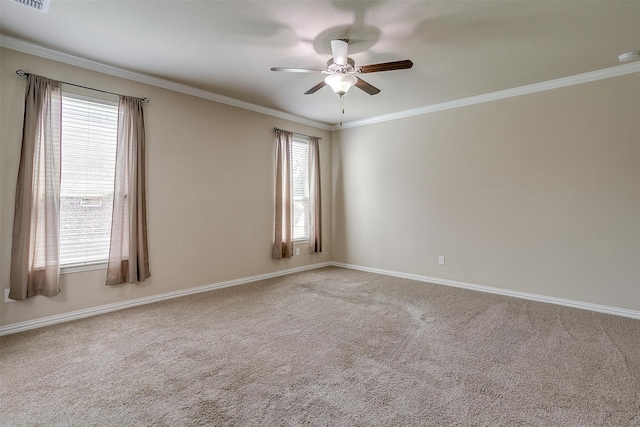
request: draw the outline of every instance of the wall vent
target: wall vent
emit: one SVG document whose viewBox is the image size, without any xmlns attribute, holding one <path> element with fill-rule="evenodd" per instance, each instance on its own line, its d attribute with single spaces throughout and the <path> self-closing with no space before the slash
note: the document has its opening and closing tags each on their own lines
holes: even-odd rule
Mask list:
<svg viewBox="0 0 640 427">
<path fill-rule="evenodd" d="M 31 8 L 35 9 L 44 13 L 48 12 L 49 5 L 51 0 L 13 0 L 16 2 L 24 5 Z"/>
</svg>

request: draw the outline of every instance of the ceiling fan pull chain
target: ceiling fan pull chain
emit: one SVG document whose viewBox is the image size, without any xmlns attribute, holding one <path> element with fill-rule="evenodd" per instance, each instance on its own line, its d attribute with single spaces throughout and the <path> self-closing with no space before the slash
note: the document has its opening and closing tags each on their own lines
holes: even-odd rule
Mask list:
<svg viewBox="0 0 640 427">
<path fill-rule="evenodd" d="M 343 124 L 344 108 L 344 94 L 340 95 L 340 115 L 339 126 L 341 127 Z"/>
</svg>

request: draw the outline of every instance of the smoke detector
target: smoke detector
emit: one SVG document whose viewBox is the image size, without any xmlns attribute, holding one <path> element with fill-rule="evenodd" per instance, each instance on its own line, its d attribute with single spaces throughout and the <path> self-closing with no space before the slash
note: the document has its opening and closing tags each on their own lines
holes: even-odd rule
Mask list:
<svg viewBox="0 0 640 427">
<path fill-rule="evenodd" d="M 25 6 L 32 8 L 44 13 L 47 13 L 50 3 L 51 0 L 13 0 L 16 2 L 24 5 Z"/>
<path fill-rule="evenodd" d="M 640 51 L 635 50 L 637 51 L 630 51 L 622 54 L 618 56 L 618 60 L 622 63 L 634 61 L 640 57 Z"/>
</svg>

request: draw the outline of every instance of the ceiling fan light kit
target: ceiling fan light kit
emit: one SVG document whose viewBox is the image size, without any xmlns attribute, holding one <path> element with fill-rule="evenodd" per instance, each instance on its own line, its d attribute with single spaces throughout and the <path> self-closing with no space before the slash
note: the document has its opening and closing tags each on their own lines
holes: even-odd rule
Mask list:
<svg viewBox="0 0 640 427">
<path fill-rule="evenodd" d="M 352 86 L 356 84 L 358 80 L 355 76 L 348 74 L 334 74 L 327 76 L 323 81 L 332 88 L 334 92 L 340 96 L 343 96 Z"/>
</svg>

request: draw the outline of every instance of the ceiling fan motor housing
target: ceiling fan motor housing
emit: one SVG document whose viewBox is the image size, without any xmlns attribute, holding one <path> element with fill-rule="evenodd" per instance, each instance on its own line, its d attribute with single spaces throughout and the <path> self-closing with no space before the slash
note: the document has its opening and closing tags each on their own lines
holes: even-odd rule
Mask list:
<svg viewBox="0 0 640 427">
<path fill-rule="evenodd" d="M 355 67 L 355 63 L 353 59 L 347 57 L 347 64 L 341 65 L 343 64 L 336 64 L 333 58 L 332 58 L 327 61 L 327 71 L 331 73 L 342 74 L 352 73 L 361 71 Z"/>
</svg>

